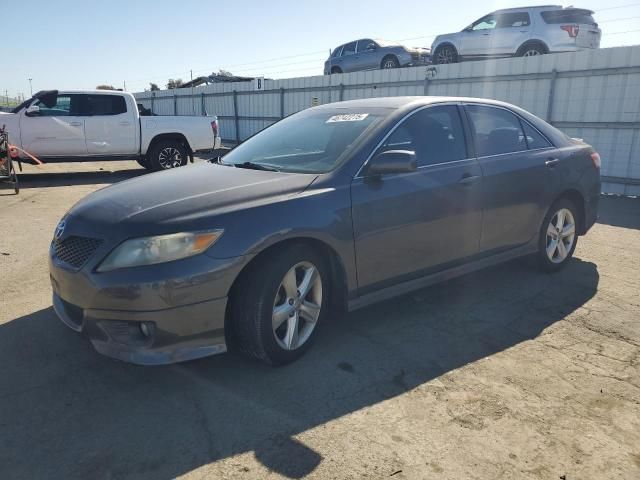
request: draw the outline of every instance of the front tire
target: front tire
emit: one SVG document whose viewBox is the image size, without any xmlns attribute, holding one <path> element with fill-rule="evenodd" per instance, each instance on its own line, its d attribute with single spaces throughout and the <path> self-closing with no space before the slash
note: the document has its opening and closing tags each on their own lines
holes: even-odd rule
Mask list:
<svg viewBox="0 0 640 480">
<path fill-rule="evenodd" d="M 189 152 L 184 144 L 176 140 L 167 140 L 157 142 L 151 149 L 147 156 L 147 160 L 152 170 L 155 171 L 166 170 L 183 166 L 187 164 Z"/>
<path fill-rule="evenodd" d="M 577 245 L 578 237 L 578 211 L 574 204 L 568 199 L 561 199 L 553 204 L 544 219 L 539 236 L 538 255 L 541 266 L 545 271 L 553 272 L 562 269 L 571 259 Z"/>
<path fill-rule="evenodd" d="M 458 62 L 458 54 L 455 48 L 451 45 L 442 45 L 437 48 L 434 54 L 433 60 L 435 64 L 449 64 Z"/>
<path fill-rule="evenodd" d="M 283 365 L 294 361 L 306 352 L 312 344 L 327 312 L 329 303 L 329 277 L 324 258 L 314 250 L 304 245 L 295 245 L 276 252 L 260 260 L 247 271 L 243 273 L 232 293 L 230 315 L 228 326 L 232 345 L 243 353 L 272 365 Z"/>
</svg>

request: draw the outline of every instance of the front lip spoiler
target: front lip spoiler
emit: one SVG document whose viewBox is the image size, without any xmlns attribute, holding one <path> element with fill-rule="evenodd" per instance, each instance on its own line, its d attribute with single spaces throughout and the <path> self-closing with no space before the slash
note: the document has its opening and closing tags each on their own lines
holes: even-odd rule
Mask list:
<svg viewBox="0 0 640 480">
<path fill-rule="evenodd" d="M 164 365 L 187 361 L 218 354 L 225 353 L 227 350 L 226 344 L 222 343 L 213 345 L 191 346 L 180 347 L 175 349 L 157 350 L 132 349 L 128 347 L 114 343 L 91 339 L 90 340 L 97 353 L 129 363 L 146 366 L 160 365 Z"/>
</svg>

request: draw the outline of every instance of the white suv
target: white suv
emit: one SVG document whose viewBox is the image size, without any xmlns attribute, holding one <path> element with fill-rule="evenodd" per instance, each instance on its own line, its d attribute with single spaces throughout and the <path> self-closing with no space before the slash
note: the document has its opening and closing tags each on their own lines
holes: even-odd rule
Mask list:
<svg viewBox="0 0 640 480">
<path fill-rule="evenodd" d="M 432 45 L 433 63 L 439 64 L 454 63 L 463 60 L 517 56 L 531 56 L 552 53 L 599 48 L 601 36 L 601 31 L 592 16 L 594 12 L 590 10 L 552 5 L 498 10 L 479 19 L 460 32 L 437 36 Z"/>
</svg>

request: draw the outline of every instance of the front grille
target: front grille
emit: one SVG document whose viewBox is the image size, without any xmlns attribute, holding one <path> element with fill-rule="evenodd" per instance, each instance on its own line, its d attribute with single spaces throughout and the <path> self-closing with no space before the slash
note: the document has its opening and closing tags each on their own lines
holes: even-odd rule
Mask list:
<svg viewBox="0 0 640 480">
<path fill-rule="evenodd" d="M 86 262 L 95 252 L 102 243 L 102 240 L 87 237 L 71 236 L 61 241 L 54 240 L 54 249 L 55 255 L 58 260 L 71 266 L 77 269 L 81 268 Z"/>
</svg>

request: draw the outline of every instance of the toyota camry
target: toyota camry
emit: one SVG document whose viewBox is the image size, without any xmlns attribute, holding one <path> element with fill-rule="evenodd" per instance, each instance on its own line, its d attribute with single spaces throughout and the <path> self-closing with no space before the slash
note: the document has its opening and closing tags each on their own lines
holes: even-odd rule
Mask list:
<svg viewBox="0 0 640 480">
<path fill-rule="evenodd" d="M 233 349 L 274 365 L 288 363 L 305 353 L 329 317 L 367 305 L 520 256 L 535 255 L 544 269 L 554 272 L 570 262 L 580 236 L 585 234 L 596 220 L 600 186 L 600 156 L 590 145 L 570 137 L 533 115 L 510 104 L 482 99 L 447 97 L 396 97 L 348 101 L 315 107 L 283 119 L 236 147 L 220 161 L 146 175 L 99 190 L 80 201 L 60 221 L 50 248 L 50 271 L 55 312 L 67 326 L 85 335 L 99 353 L 138 364 L 160 364 L 183 361 Z"/>
</svg>

